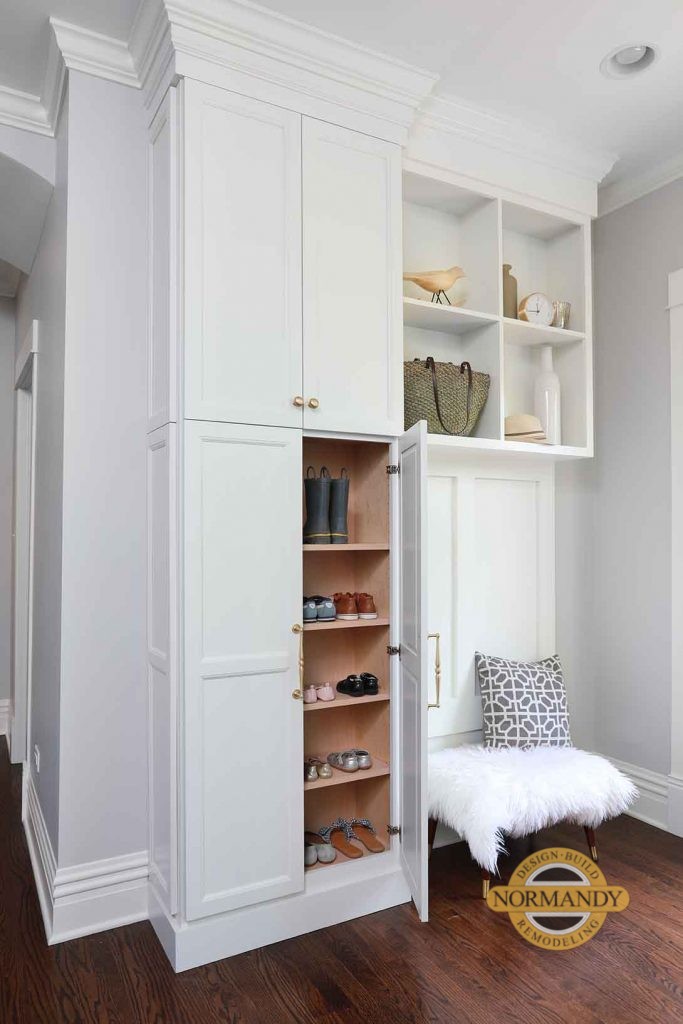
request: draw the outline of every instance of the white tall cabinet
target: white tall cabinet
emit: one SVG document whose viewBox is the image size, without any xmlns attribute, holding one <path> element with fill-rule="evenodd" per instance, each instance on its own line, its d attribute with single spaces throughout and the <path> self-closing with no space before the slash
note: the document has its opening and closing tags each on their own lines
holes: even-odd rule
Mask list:
<svg viewBox="0 0 683 1024">
<path fill-rule="evenodd" d="M 420 517 L 420 492 L 407 489 L 410 560 L 401 559 L 403 494 L 389 468 L 404 458 L 395 439 L 402 429 L 401 150 L 398 144 L 212 85 L 185 78 L 166 92 L 150 130 L 150 269 L 148 489 L 149 549 L 150 917 L 177 970 L 413 899 L 426 915 L 423 760 L 426 741 L 418 670 L 404 704 L 393 649 L 399 643 L 399 612 L 412 623 L 412 654 L 418 667 L 424 651 L 421 617 L 410 601 L 420 600 L 420 550 L 414 546 Z M 337 563 L 333 554 L 306 562 L 307 583 L 334 567 L 341 583 L 368 569 L 383 603 L 378 623 L 358 631 L 357 647 L 340 630 L 303 636 L 302 477 L 304 444 L 341 445 L 347 465 L 356 458 L 358 486 L 366 473 L 387 509 L 379 515 L 359 494 L 357 531 L 383 530 L 382 543 L 360 543 Z M 381 668 L 384 699 L 353 718 L 350 708 L 305 717 L 302 701 L 304 639 L 313 666 L 331 665 L 349 649 Z M 305 818 L 337 808 L 372 813 L 381 824 L 387 853 L 304 874 L 303 848 Z M 362 782 L 309 795 L 303 785 L 304 738 L 323 737 L 329 722 L 335 737 L 373 735 L 384 756 Z M 400 597 L 401 565 L 411 568 L 409 601 Z M 402 764 L 403 734 L 409 735 L 408 756 Z"/>
</svg>

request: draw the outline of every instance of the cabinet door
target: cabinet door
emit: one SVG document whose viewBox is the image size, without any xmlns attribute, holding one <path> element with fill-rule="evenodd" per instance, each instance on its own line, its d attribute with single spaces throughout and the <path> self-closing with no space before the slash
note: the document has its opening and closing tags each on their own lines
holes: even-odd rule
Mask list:
<svg viewBox="0 0 683 1024">
<path fill-rule="evenodd" d="M 299 637 L 291 628 L 301 621 L 301 432 L 296 430 L 210 423 L 188 422 L 185 427 L 185 631 L 184 730 L 186 917 L 193 919 L 288 895 L 303 889 L 303 704 L 291 694 L 298 686 Z"/>
<path fill-rule="evenodd" d="M 302 391 L 301 344 L 301 119 L 299 114 L 187 79 L 184 84 L 185 250 L 185 414 L 188 418 L 285 426 L 302 426 L 301 409 L 292 402 Z"/>
<path fill-rule="evenodd" d="M 402 431 L 401 183 L 400 147 L 362 134 L 304 117 L 302 128 L 303 159 L 304 359 L 305 428 L 393 435 Z M 315 409 L 308 405 L 312 398 L 320 404 Z"/>
<path fill-rule="evenodd" d="M 401 861 L 420 919 L 426 922 L 428 915 L 427 775 L 427 577 L 427 471 L 426 422 L 420 421 L 399 439 L 400 489 L 399 515 L 400 529 L 400 689 L 401 811 Z"/>
</svg>

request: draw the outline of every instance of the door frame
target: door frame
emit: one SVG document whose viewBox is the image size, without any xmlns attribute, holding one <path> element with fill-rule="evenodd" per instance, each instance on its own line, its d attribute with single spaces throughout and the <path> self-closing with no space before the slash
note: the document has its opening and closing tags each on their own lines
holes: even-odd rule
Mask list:
<svg viewBox="0 0 683 1024">
<path fill-rule="evenodd" d="M 38 320 L 33 320 L 23 342 L 15 363 L 15 420 L 14 493 L 12 555 L 11 687 L 9 735 L 10 761 L 16 764 L 29 761 L 33 612 L 35 459 L 36 447 L 38 352 Z"/>
</svg>

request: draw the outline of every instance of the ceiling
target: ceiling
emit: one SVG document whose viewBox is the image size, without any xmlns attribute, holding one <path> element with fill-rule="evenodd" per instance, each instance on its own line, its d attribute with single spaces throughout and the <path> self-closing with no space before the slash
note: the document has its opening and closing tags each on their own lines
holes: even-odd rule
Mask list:
<svg viewBox="0 0 683 1024">
<path fill-rule="evenodd" d="M 259 0 L 263 6 L 440 75 L 437 91 L 562 139 L 619 158 L 608 180 L 641 174 L 683 151 L 683 4 L 678 0 L 575 0 L 571 5 L 555 0 L 476 0 L 329 0 Z M 0 84 L 39 95 L 48 47 L 48 15 L 121 39 L 127 39 L 139 0 L 0 0 Z M 601 59 L 616 46 L 643 41 L 661 47 L 661 59 L 640 77 L 608 80 L 598 72 Z"/>
</svg>

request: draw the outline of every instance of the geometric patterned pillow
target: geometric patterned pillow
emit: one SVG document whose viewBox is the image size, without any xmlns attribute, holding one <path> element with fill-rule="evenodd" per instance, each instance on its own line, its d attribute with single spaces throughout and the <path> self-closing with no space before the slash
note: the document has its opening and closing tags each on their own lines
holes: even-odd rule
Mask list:
<svg viewBox="0 0 683 1024">
<path fill-rule="evenodd" d="M 521 662 L 475 653 L 475 662 L 482 700 L 484 728 L 484 745 L 488 747 L 517 747 L 526 748 L 542 746 L 571 747 L 566 693 L 560 659 L 555 656 L 536 662 Z"/>
</svg>

